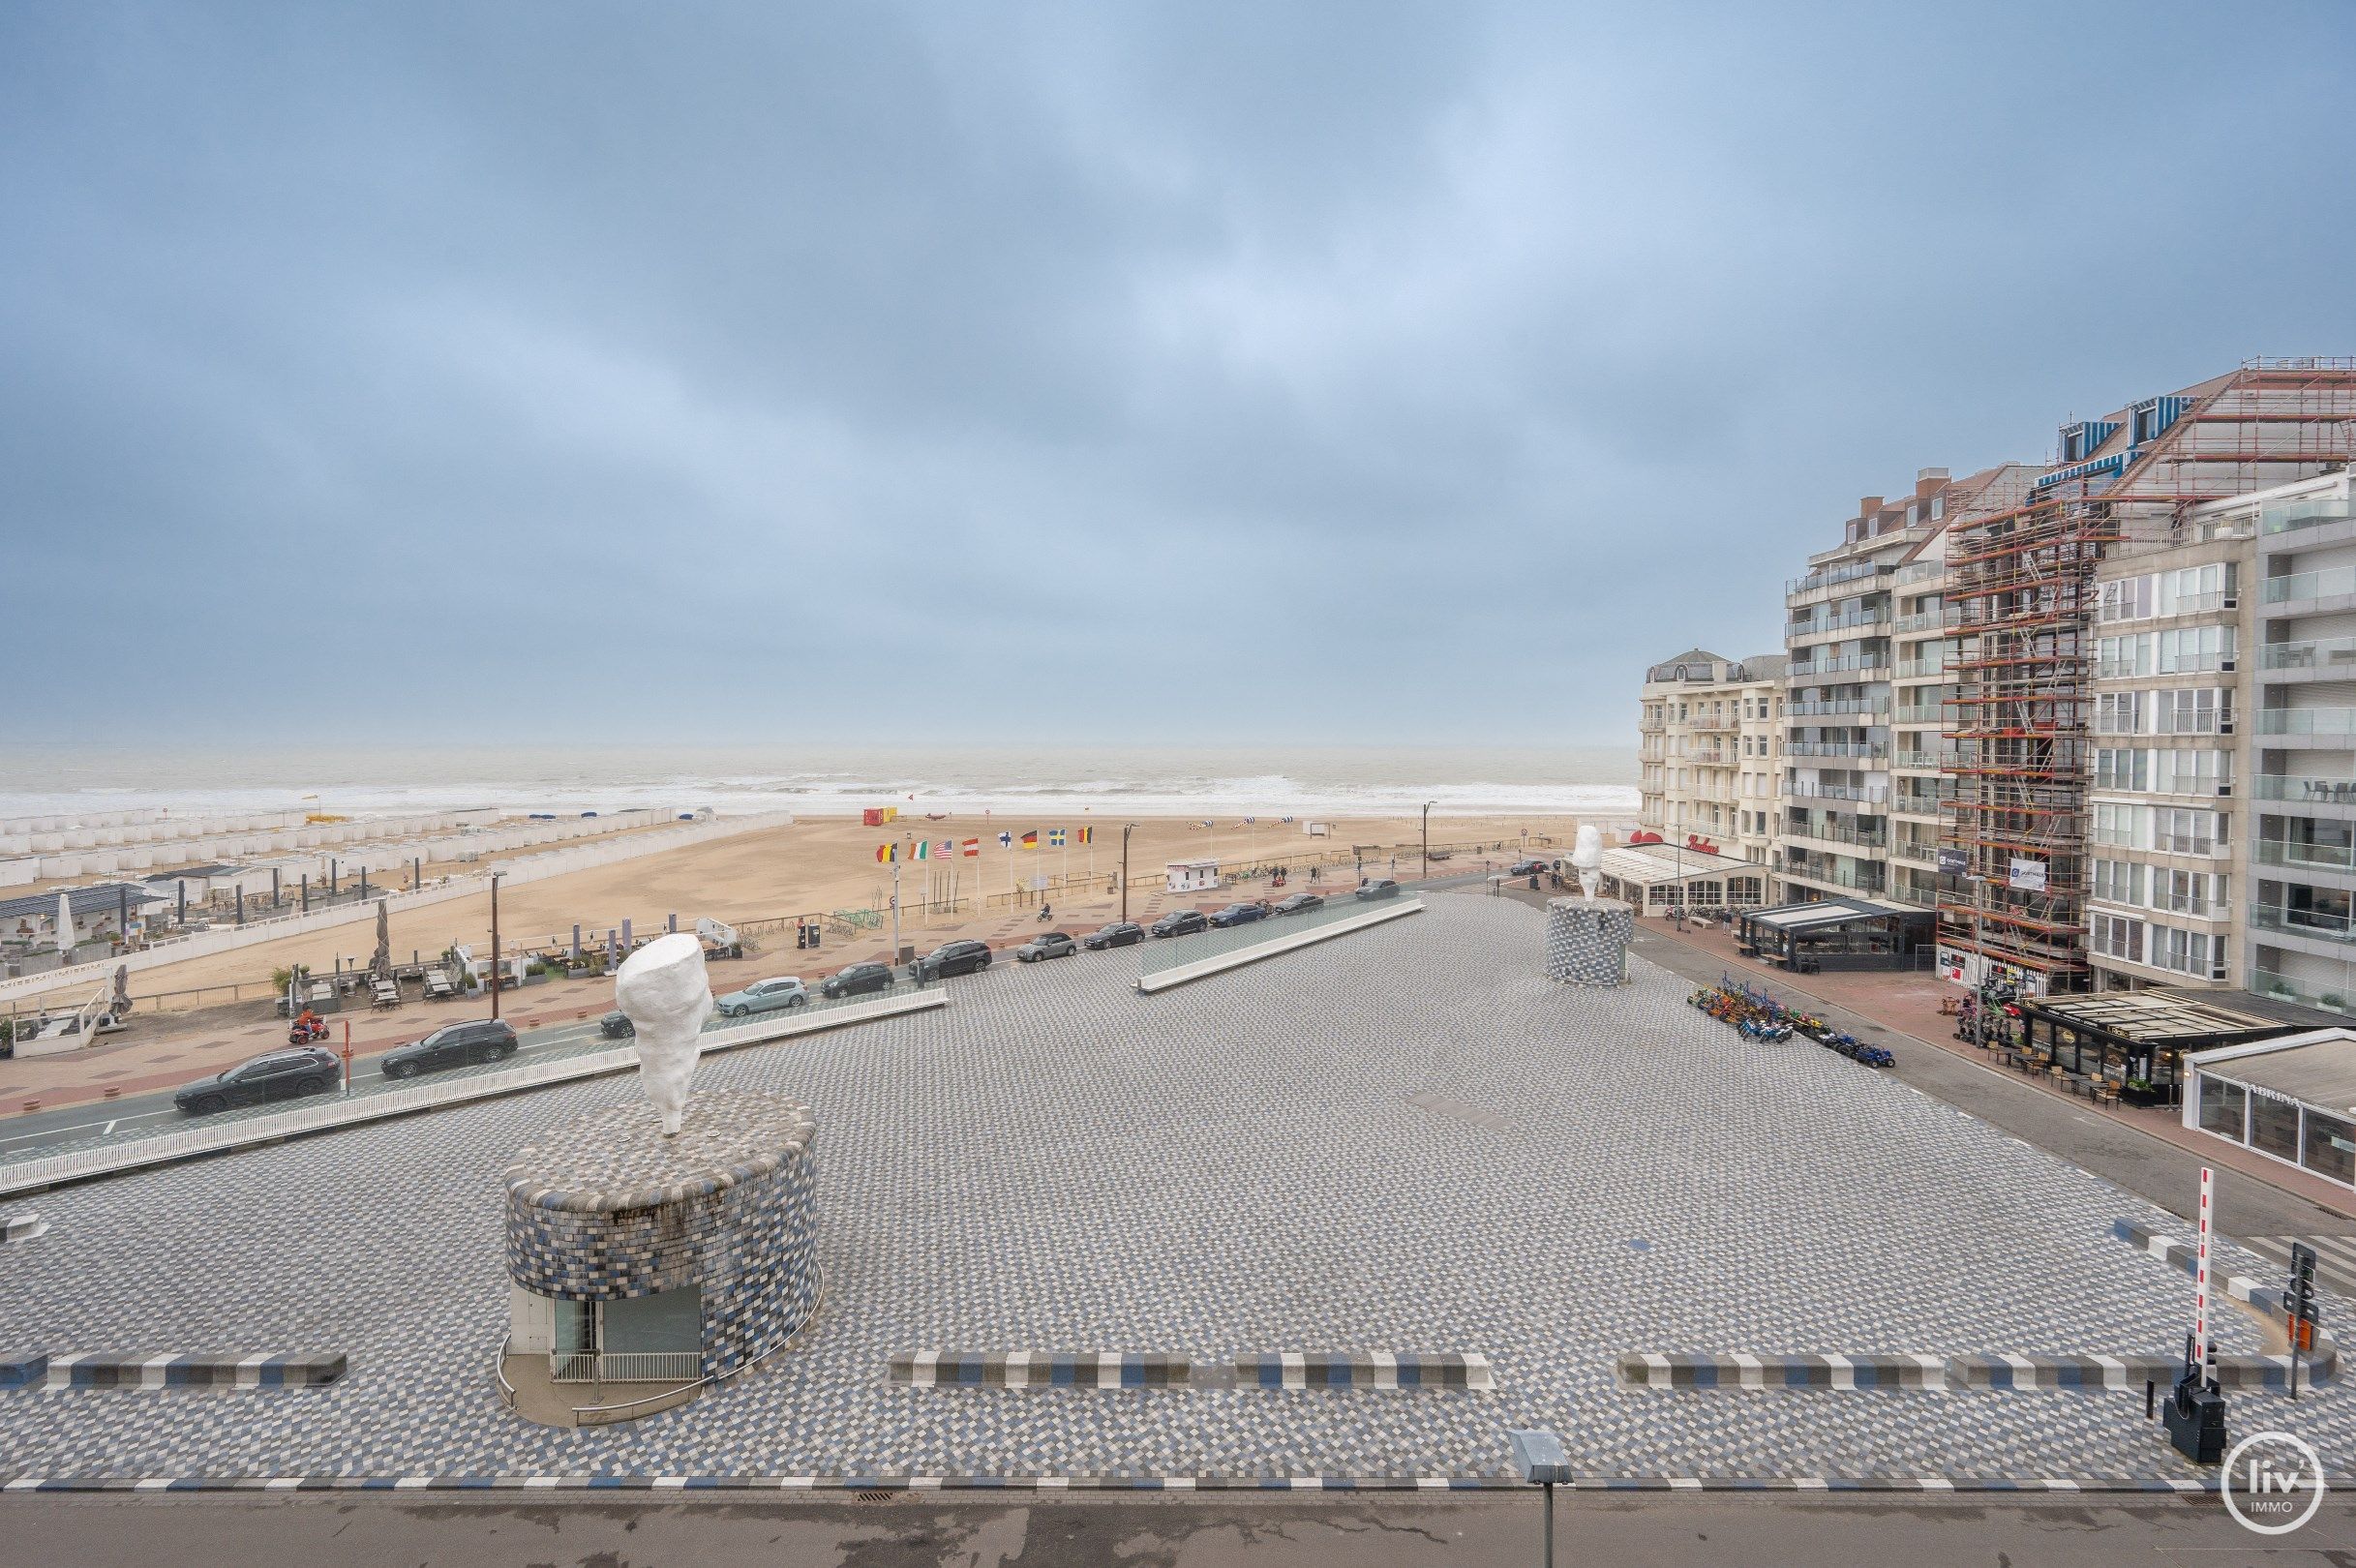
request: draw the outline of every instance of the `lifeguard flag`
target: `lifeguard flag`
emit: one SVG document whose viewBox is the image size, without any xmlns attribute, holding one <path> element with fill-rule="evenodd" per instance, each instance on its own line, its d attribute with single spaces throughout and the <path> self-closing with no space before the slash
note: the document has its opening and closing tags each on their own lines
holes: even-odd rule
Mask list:
<svg viewBox="0 0 2356 1568">
<path fill-rule="evenodd" d="M 980 853 L 980 840 L 976 838 L 968 838 L 962 841 L 962 857 L 967 858 L 978 858 Z"/>
<path fill-rule="evenodd" d="M 1026 850 L 1036 850 L 1039 846 L 1039 835 L 1037 830 L 1029 830 L 1022 834 L 1020 840 L 1021 847 Z"/>
<path fill-rule="evenodd" d="M 890 842 L 878 845 L 875 854 L 876 859 L 880 862 L 891 862 L 897 859 L 897 845 Z"/>
<path fill-rule="evenodd" d="M 1091 844 L 1093 840 L 1093 827 L 1084 827 L 1076 830 L 1076 842 L 1083 844 Z"/>
</svg>

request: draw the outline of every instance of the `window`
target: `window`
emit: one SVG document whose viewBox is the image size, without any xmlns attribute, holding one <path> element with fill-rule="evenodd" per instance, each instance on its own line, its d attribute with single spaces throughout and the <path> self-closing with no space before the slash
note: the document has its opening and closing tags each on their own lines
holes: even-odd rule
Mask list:
<svg viewBox="0 0 2356 1568">
<path fill-rule="evenodd" d="M 2094 863 L 2092 896 L 2102 901 L 2141 908 L 2144 904 L 2147 867 L 2137 864 L 2098 859 Z"/>
<path fill-rule="evenodd" d="M 2099 913 L 2091 916 L 2093 947 L 2097 952 L 2133 962 L 2141 962 L 2143 955 L 2143 921 Z"/>
<path fill-rule="evenodd" d="M 2240 1142 L 2246 1141 L 2247 1091 L 2239 1084 L 2203 1073 L 2200 1080 L 2199 1124 L 2203 1130 Z"/>
<path fill-rule="evenodd" d="M 2281 1159 L 2296 1162 L 2300 1149 L 2299 1126 L 2300 1114 L 2298 1103 L 2261 1093 L 2251 1096 L 2250 1133 L 2249 1141 L 2251 1146 Z"/>
<path fill-rule="evenodd" d="M 2356 1181 L 2356 1128 L 2343 1120 L 2311 1110 L 2306 1113 L 2302 1164 L 2339 1183 L 2347 1184 Z"/>
</svg>

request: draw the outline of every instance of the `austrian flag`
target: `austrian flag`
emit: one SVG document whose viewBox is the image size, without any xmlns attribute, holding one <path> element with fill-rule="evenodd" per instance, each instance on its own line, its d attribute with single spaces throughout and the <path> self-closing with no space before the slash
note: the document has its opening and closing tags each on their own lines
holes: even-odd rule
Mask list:
<svg viewBox="0 0 2356 1568">
<path fill-rule="evenodd" d="M 964 858 L 978 858 L 980 854 L 980 840 L 976 838 L 968 838 L 962 841 L 961 853 Z"/>
</svg>

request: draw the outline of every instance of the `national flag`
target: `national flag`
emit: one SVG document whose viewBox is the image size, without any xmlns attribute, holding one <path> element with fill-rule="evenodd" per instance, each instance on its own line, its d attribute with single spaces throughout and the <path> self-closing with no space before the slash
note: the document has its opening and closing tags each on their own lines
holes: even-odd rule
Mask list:
<svg viewBox="0 0 2356 1568">
<path fill-rule="evenodd" d="M 891 843 L 878 845 L 874 858 L 880 862 L 890 863 L 897 859 L 898 845 Z"/>
<path fill-rule="evenodd" d="M 931 846 L 929 841 L 923 840 L 916 840 L 912 847 L 911 859 L 921 860 L 929 859 Z"/>
<path fill-rule="evenodd" d="M 1021 835 L 1020 844 L 1024 850 L 1036 850 L 1039 846 L 1039 834 L 1037 830 L 1028 830 Z"/>
<path fill-rule="evenodd" d="M 1058 828 L 1049 830 L 1048 841 L 1050 847 L 1061 847 L 1065 846 L 1067 838 L 1066 829 Z"/>
<path fill-rule="evenodd" d="M 1076 842 L 1083 844 L 1093 844 L 1093 827 L 1084 827 L 1076 830 Z"/>
<path fill-rule="evenodd" d="M 1002 849 L 1011 848 L 1012 841 L 1012 835 L 1008 831 L 1000 831 L 997 836 L 997 841 Z"/>
<path fill-rule="evenodd" d="M 947 839 L 935 841 L 934 848 L 935 858 L 948 858 L 953 855 L 956 847 L 953 841 Z"/>
<path fill-rule="evenodd" d="M 980 853 L 980 840 L 976 838 L 968 838 L 962 841 L 962 857 L 967 858 L 978 858 Z"/>
</svg>

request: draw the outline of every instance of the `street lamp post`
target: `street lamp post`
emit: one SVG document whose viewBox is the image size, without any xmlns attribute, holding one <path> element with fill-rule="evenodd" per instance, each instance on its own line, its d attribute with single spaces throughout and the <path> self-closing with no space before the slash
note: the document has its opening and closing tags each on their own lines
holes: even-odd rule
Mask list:
<svg viewBox="0 0 2356 1568">
<path fill-rule="evenodd" d="M 1429 813 L 1435 801 L 1426 801 L 1422 807 L 1422 830 L 1419 880 L 1428 881 L 1429 871 Z"/>
<path fill-rule="evenodd" d="M 1124 824 L 1122 841 L 1120 920 L 1126 924 L 1129 918 L 1129 893 L 1130 888 L 1129 858 L 1130 836 L 1137 825 L 1133 823 Z"/>
<path fill-rule="evenodd" d="M 501 984 L 500 962 L 500 943 L 498 914 L 498 886 L 504 872 L 495 871 L 490 875 L 491 892 L 491 1010 L 494 1021 L 499 1017 Z"/>
<path fill-rule="evenodd" d="M 891 964 L 896 965 L 900 960 L 901 950 L 900 931 L 900 883 L 902 855 L 893 858 L 891 907 L 892 917 L 892 942 Z M 913 834 L 904 834 L 903 850 L 912 839 Z"/>
</svg>

